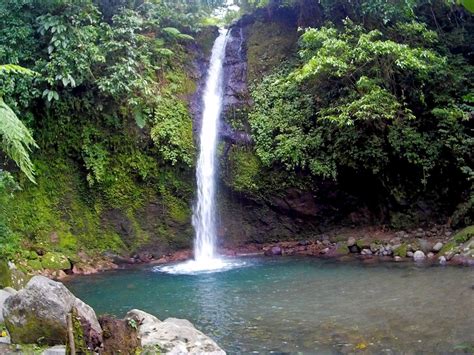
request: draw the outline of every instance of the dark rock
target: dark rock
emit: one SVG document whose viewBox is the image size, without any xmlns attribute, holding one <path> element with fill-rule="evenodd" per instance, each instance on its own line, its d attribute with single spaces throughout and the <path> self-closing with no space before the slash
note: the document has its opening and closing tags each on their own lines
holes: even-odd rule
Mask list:
<svg viewBox="0 0 474 355">
<path fill-rule="evenodd" d="M 98 318 L 103 331 L 103 349 L 100 353 L 105 355 L 124 354 L 135 354 L 140 347 L 140 343 L 137 330 L 138 330 L 139 323 L 135 321 L 120 320 L 110 316 L 105 315 Z"/>
</svg>

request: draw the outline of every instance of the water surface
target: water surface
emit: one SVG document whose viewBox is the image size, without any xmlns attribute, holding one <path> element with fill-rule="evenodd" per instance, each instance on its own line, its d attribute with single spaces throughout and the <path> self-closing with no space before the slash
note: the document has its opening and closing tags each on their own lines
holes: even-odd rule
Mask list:
<svg viewBox="0 0 474 355">
<path fill-rule="evenodd" d="M 467 353 L 474 343 L 474 272 L 472 268 L 441 267 L 422 267 L 411 264 L 388 263 L 380 265 L 365 265 L 361 263 L 347 263 L 311 258 L 282 258 L 246 259 L 243 267 L 222 272 L 193 275 L 172 275 L 153 271 L 151 267 L 111 272 L 73 279 L 67 285 L 73 292 L 100 313 L 107 313 L 122 316 L 131 308 L 138 308 L 156 315 L 161 319 L 169 317 L 188 318 L 201 330 L 215 339 L 228 353 L 273 352 L 279 353 L 304 352 L 327 354 L 352 352 L 364 349 L 366 353 Z"/>
</svg>

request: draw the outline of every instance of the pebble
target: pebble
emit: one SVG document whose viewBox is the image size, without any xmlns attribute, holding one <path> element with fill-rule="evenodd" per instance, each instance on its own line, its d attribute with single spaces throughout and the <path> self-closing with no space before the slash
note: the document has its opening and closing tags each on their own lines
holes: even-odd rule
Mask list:
<svg viewBox="0 0 474 355">
<path fill-rule="evenodd" d="M 395 256 L 394 258 L 395 262 L 396 260 L 397 262 L 402 260 L 402 257 L 398 256 Z"/>
<path fill-rule="evenodd" d="M 362 255 L 371 255 L 373 254 L 371 250 L 369 249 L 363 249 L 361 252 Z"/>
<path fill-rule="evenodd" d="M 413 257 L 414 255 L 415 254 L 411 251 L 408 251 L 407 253 L 407 257 Z"/>
<path fill-rule="evenodd" d="M 429 252 L 427 255 L 428 258 L 433 258 L 434 257 L 434 253 L 433 252 Z"/>
<path fill-rule="evenodd" d="M 439 262 L 439 264 L 444 265 L 447 263 L 446 257 L 444 256 L 442 256 L 438 258 Z"/>
<path fill-rule="evenodd" d="M 354 237 L 350 237 L 347 241 L 347 246 L 350 247 L 355 245 L 356 243 L 356 239 Z"/>
</svg>

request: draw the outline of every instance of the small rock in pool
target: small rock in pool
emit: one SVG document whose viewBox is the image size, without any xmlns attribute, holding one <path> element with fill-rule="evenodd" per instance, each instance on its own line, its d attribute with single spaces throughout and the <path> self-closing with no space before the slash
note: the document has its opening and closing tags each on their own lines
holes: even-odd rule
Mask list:
<svg viewBox="0 0 474 355">
<path fill-rule="evenodd" d="M 425 259 L 426 257 L 426 256 L 423 251 L 419 250 L 418 250 L 414 253 L 413 257 L 414 261 L 421 261 Z"/>
<path fill-rule="evenodd" d="M 271 254 L 275 256 L 282 255 L 282 251 L 281 247 L 277 246 L 275 246 L 271 248 Z"/>
</svg>

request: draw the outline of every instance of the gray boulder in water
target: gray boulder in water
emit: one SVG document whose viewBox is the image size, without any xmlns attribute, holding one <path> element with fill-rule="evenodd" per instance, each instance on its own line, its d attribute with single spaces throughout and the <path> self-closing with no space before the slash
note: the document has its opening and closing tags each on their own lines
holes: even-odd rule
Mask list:
<svg viewBox="0 0 474 355">
<path fill-rule="evenodd" d="M 141 344 L 145 349 L 156 347 L 162 352 L 170 354 L 191 354 L 214 355 L 225 355 L 226 353 L 210 338 L 195 328 L 192 323 L 184 319 L 169 318 L 164 321 L 160 321 L 154 316 L 139 310 L 132 310 L 127 313 L 125 319 L 136 321 Z"/>
<path fill-rule="evenodd" d="M 3 313 L 5 322 L 13 343 L 34 343 L 41 338 L 45 343 L 53 345 L 66 343 L 67 335 L 67 328 L 66 317 L 75 308 L 83 330 L 86 343 L 91 350 L 101 345 L 102 339 L 102 331 L 95 313 L 92 308 L 74 296 L 62 283 L 54 281 L 42 276 L 34 276 L 25 287 L 16 294 L 11 296 L 5 301 Z"/>
</svg>

